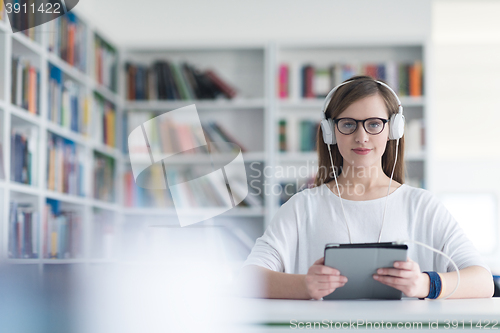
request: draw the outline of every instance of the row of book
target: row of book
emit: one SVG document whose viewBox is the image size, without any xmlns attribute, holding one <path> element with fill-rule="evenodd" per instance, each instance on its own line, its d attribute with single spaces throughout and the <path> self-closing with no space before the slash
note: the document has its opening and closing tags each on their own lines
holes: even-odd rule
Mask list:
<svg viewBox="0 0 500 333">
<path fill-rule="evenodd" d="M 7 20 L 7 13 L 4 9 L 5 5 L 9 3 L 12 5 L 12 13 L 9 17 L 9 20 L 15 32 L 19 31 L 32 40 L 41 43 L 41 33 L 40 24 L 43 19 L 43 15 L 39 15 L 39 13 L 31 7 L 31 3 L 37 5 L 34 0 L 26 1 L 27 0 L 22 1 L 18 0 L 12 1 L 13 0 L 8 1 L 0 0 L 0 20 Z M 19 10 L 16 12 L 16 7 Z M 27 28 L 32 27 L 34 28 Z"/>
<path fill-rule="evenodd" d="M 237 95 L 237 90 L 233 86 L 229 84 L 211 69 L 202 71 L 185 62 L 178 64 L 172 61 L 162 60 L 156 62 L 150 66 L 128 63 L 125 66 L 127 85 L 127 99 L 132 100 L 188 100 L 201 99 L 232 98 Z"/>
<path fill-rule="evenodd" d="M 319 122 L 313 120 L 309 120 L 305 119 L 300 121 L 298 125 L 298 150 L 302 152 L 310 152 L 316 150 L 317 130 L 318 132 Z M 279 151 L 281 152 L 294 151 L 296 142 L 290 142 L 294 139 L 289 127 L 288 123 L 286 119 L 281 119 L 278 124 L 278 137 Z"/>
<path fill-rule="evenodd" d="M 43 213 L 42 222 L 43 239 L 42 250 L 44 258 L 57 259 L 69 259 L 82 257 L 83 253 L 83 236 L 82 213 L 74 209 L 63 209 L 60 205 L 60 201 L 47 198 Z"/>
<path fill-rule="evenodd" d="M 117 81 L 116 74 L 117 76 L 117 59 L 116 50 L 112 46 L 99 36 L 100 35 L 94 34 L 94 60 L 95 58 L 94 72 L 95 78 L 98 83 L 104 86 L 113 91 L 116 91 Z"/>
<path fill-rule="evenodd" d="M 224 207 L 229 197 L 229 193 L 225 184 L 217 184 L 207 177 L 199 176 L 198 172 L 192 168 L 184 168 L 180 170 L 172 168 L 167 168 L 167 184 L 169 179 L 176 184 L 182 183 L 184 186 L 176 186 L 177 190 L 173 193 L 168 190 L 155 190 L 142 188 L 135 183 L 132 171 L 126 172 L 124 176 L 124 203 L 126 207 L 146 207 L 167 208 L 186 209 Z M 242 198 L 246 192 L 247 183 L 243 181 L 239 182 L 231 182 L 231 192 L 236 198 L 244 200 L 238 205 L 241 207 L 262 207 L 263 201 L 261 196 L 249 193 L 246 197 Z M 152 184 L 165 183 L 165 177 L 160 168 L 153 168 L 157 172 L 151 172 L 148 179 L 144 181 Z M 201 180 L 195 184 L 188 181 L 196 178 Z M 172 195 L 176 198 L 175 205 Z"/>
<path fill-rule="evenodd" d="M 86 46 L 87 40 L 86 25 L 71 11 L 44 24 L 47 30 L 51 32 L 48 36 L 48 50 L 54 53 L 69 64 L 83 72 L 86 72 L 87 65 L 86 58 Z"/>
<path fill-rule="evenodd" d="M 94 178 L 93 180 L 94 198 L 100 200 L 110 202 L 114 202 L 115 200 L 114 180 L 115 170 L 115 160 L 111 157 L 94 151 L 94 161 L 93 174 Z"/>
<path fill-rule="evenodd" d="M 31 203 L 21 203 L 14 201 L 10 201 L 9 223 L 8 228 L 9 232 L 8 247 L 8 254 L 9 258 L 39 258 L 39 215 Z"/>
<path fill-rule="evenodd" d="M 50 133 L 48 134 L 47 157 L 47 189 L 63 193 L 84 197 L 84 172 L 85 156 L 79 147 L 73 142 L 65 138 Z"/>
<path fill-rule="evenodd" d="M 36 173 L 38 169 L 36 167 L 36 153 L 38 141 L 38 129 L 34 126 L 28 126 L 26 127 L 16 127 L 12 129 L 11 136 L 11 180 L 20 183 L 34 185 L 36 184 Z"/>
<path fill-rule="evenodd" d="M 168 118 L 164 117 L 157 121 L 154 121 L 148 132 L 148 139 L 152 154 L 173 153 L 178 153 L 182 152 L 191 153 L 196 153 L 196 150 L 189 150 L 194 147 L 201 146 L 208 144 L 211 152 L 232 152 L 236 148 L 232 145 L 224 144 L 228 142 L 233 143 L 240 147 L 243 153 L 247 150 L 227 129 L 217 122 L 213 121 L 209 121 L 202 124 L 203 131 L 199 131 L 196 126 L 185 122 L 177 122 Z M 133 111 L 126 114 L 126 128 L 123 147 L 129 147 L 129 152 L 136 154 L 149 154 L 147 147 L 143 145 L 143 141 L 136 142 L 132 141 L 128 142 L 128 135 L 136 128 L 158 115 L 152 112 L 139 111 L 135 112 Z M 215 142 L 218 144 L 211 144 L 208 142 Z"/>
<path fill-rule="evenodd" d="M 36 67 L 31 64 L 29 60 L 22 57 L 14 56 L 12 58 L 12 71 L 11 75 L 12 79 L 11 92 L 11 99 L 12 103 L 27 110 L 32 114 L 40 114 L 40 72 Z"/>
<path fill-rule="evenodd" d="M 114 104 L 110 102 L 95 92 L 94 96 L 94 100 L 95 122 L 94 120 L 95 130 L 94 136 L 98 142 L 111 147 L 116 147 L 116 113 Z"/>
<path fill-rule="evenodd" d="M 88 104 L 88 100 L 85 96 L 85 90 L 72 80 L 65 78 L 61 69 L 49 63 L 48 107 L 48 119 L 53 122 L 80 134 L 87 135 L 89 130 L 90 122 L 90 114 Z"/>
<path fill-rule="evenodd" d="M 281 64 L 278 71 L 278 96 L 283 99 L 292 98 L 324 98 L 333 87 L 356 75 L 365 75 L 370 76 L 376 79 L 385 81 L 400 96 L 423 96 L 423 66 L 421 61 L 418 60 L 412 63 L 404 63 L 390 62 L 378 64 L 366 63 L 337 63 L 330 66 L 314 66 L 310 64 L 306 64 L 298 68 L 285 63 Z"/>
</svg>

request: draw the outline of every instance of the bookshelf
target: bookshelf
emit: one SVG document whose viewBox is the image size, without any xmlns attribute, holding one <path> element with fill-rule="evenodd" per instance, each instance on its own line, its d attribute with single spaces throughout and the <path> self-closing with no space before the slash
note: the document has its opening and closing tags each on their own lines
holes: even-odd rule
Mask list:
<svg viewBox="0 0 500 333">
<path fill-rule="evenodd" d="M 248 248 L 270 222 L 284 198 L 278 191 L 291 177 L 287 176 L 267 177 L 272 173 L 291 166 L 304 172 L 296 175 L 300 180 L 291 189 L 293 193 L 309 182 L 317 162 L 314 147 L 301 147 L 301 129 L 314 133 L 323 101 L 320 97 L 302 97 L 300 81 L 302 68 L 307 65 L 317 69 L 325 86 L 325 69 L 341 64 L 386 64 L 414 64 L 418 61 L 424 64 L 423 72 L 428 64 L 426 41 L 327 41 L 319 43 L 284 43 L 280 42 L 219 44 L 196 43 L 171 45 L 154 48 L 120 48 L 89 22 L 71 16 L 64 22 L 52 21 L 46 28 L 58 33 L 11 33 L 8 25 L 0 20 L 0 138 L 4 175 L 0 180 L 0 235 L 1 239 L 0 260 L 38 265 L 43 270 L 46 265 L 58 263 L 92 264 L 116 260 L 133 260 L 138 256 L 123 244 L 147 244 L 151 233 L 145 226 L 152 224 L 171 227 L 178 226 L 177 213 L 167 191 L 141 188 L 134 184 L 127 144 L 128 134 L 137 126 L 169 111 L 195 104 L 203 128 L 209 135 L 211 124 L 221 127 L 210 135 L 223 137 L 223 131 L 242 146 L 250 194 L 258 198 L 257 202 L 245 202 L 201 224 L 223 227 Z M 127 77 L 151 72 L 166 60 L 175 76 L 183 73 L 185 63 L 199 75 L 205 75 L 210 70 L 234 91 L 203 93 L 186 86 L 176 93 L 169 91 L 160 100 L 158 90 L 148 97 L 143 91 L 131 98 Z M 405 110 L 408 134 L 418 138 L 427 124 L 427 101 L 424 96 L 400 96 Z M 37 84 L 29 84 L 31 100 L 36 96 L 34 105 L 19 103 L 18 93 L 12 93 L 14 59 L 21 59 L 34 69 Z M 411 149 L 406 152 L 408 176 L 413 185 L 426 186 L 429 153 L 420 144 L 407 144 Z M 181 177 L 186 170 L 192 173 L 214 161 L 206 156 L 183 154 L 169 157 L 169 164 Z M 200 200 L 198 208 L 181 210 L 182 215 L 201 218 L 213 216 L 212 208 L 205 208 Z M 12 225 L 25 225 L 12 219 L 11 211 L 21 218 L 22 214 L 34 212 L 30 228 L 12 231 Z M 29 250 L 9 255 L 9 247 L 18 248 L 29 240 L 34 244 Z M 282 64 L 287 64 L 288 94 L 282 93 Z M 286 148 L 280 151 L 280 121 L 285 121 Z M 218 162 L 228 160 L 232 154 L 219 154 L 213 158 Z M 131 240 L 130 229 L 143 233 Z M 139 68 L 129 72 L 130 64 Z M 26 171 L 16 169 L 24 163 Z M 153 84 L 144 80 L 138 84 Z M 22 242 L 12 244 L 12 239 Z"/>
<path fill-rule="evenodd" d="M 93 74 L 94 62 L 93 53 L 89 51 L 97 32 L 95 28 L 71 14 L 44 25 L 43 33 L 39 26 L 25 33 L 12 33 L 5 16 L 0 22 L 0 116 L 3 124 L 0 130 L 0 141 L 3 153 L 0 161 L 3 165 L 5 177 L 0 177 L 1 221 L 0 235 L 1 239 L 0 261 L 36 265 L 43 271 L 51 264 L 86 264 L 110 258 L 114 253 L 110 234 L 116 237 L 121 208 L 116 198 L 119 187 L 117 181 L 122 155 L 111 135 L 105 137 L 97 135 L 96 128 L 101 130 L 104 117 L 113 118 L 107 109 L 101 114 L 95 104 L 97 99 L 109 101 L 118 111 L 120 96 L 101 83 Z M 96 170 L 96 163 L 107 158 L 115 169 L 103 171 Z M 96 174 L 101 176 L 111 173 L 107 183 L 92 182 Z M 109 185 L 105 192 L 98 186 Z M 102 237 L 94 236 L 101 233 Z"/>
</svg>

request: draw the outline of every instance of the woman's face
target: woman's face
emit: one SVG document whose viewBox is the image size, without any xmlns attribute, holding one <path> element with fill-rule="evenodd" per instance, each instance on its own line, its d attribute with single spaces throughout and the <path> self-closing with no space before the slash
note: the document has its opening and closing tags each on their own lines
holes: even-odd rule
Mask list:
<svg viewBox="0 0 500 333">
<path fill-rule="evenodd" d="M 376 135 L 368 134 L 365 130 L 361 122 L 358 122 L 356 130 L 353 134 L 346 135 L 339 132 L 337 125 L 335 125 L 335 132 L 338 148 L 344 160 L 344 167 L 351 166 L 355 168 L 368 168 L 381 165 L 381 158 L 385 150 L 388 139 L 389 129 L 389 124 L 386 123 L 382 132 Z M 337 118 L 352 118 L 358 120 L 363 120 L 369 118 L 379 118 L 388 119 L 388 112 L 383 99 L 379 94 L 375 94 L 356 101 L 343 111 Z M 369 125 L 367 121 L 366 125 L 367 129 Z"/>
</svg>

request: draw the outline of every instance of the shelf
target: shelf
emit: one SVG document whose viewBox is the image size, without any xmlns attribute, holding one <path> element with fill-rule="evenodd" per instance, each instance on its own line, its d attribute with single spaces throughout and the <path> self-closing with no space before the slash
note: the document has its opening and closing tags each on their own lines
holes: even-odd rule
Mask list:
<svg viewBox="0 0 500 333">
<path fill-rule="evenodd" d="M 210 156 L 204 154 L 200 155 L 192 154 L 191 156 L 187 154 L 180 156 L 175 156 L 167 157 L 168 164 L 193 164 L 198 163 L 207 164 L 212 162 L 229 161 L 237 156 L 236 154 L 218 154 L 216 153 L 211 160 Z M 265 161 L 265 153 L 261 152 L 243 152 L 243 160 L 246 162 Z M 142 164 L 150 164 L 151 162 L 149 155 L 144 155 L 139 158 L 136 158 L 136 161 Z M 131 163 L 129 154 L 124 154 L 122 161 L 124 163 L 130 164 Z"/>
<path fill-rule="evenodd" d="M 325 100 L 323 99 L 316 99 L 313 98 L 309 99 L 290 100 L 282 99 L 278 100 L 278 107 L 286 109 L 316 109 L 320 112 Z M 401 96 L 399 97 L 403 107 L 407 107 L 424 106 L 425 102 L 425 97 L 419 97 Z"/>
<path fill-rule="evenodd" d="M 91 146 L 92 149 L 100 153 L 107 155 L 116 159 L 116 160 L 120 160 L 122 156 L 122 154 L 119 149 L 107 146 L 103 144 L 95 143 L 94 141 Z"/>
<path fill-rule="evenodd" d="M 240 99 L 228 100 L 223 99 L 219 100 L 186 100 L 164 101 L 129 101 L 125 102 L 124 107 L 125 110 L 171 110 L 183 107 L 188 105 L 195 104 L 197 109 L 215 110 L 220 109 L 224 110 L 231 109 L 245 109 L 264 108 L 266 104 L 264 99 Z"/>
<path fill-rule="evenodd" d="M 121 208 L 121 206 L 120 205 L 116 203 L 112 203 L 96 199 L 90 199 L 90 202 L 91 206 L 107 210 L 115 211 L 119 211 Z"/>
<path fill-rule="evenodd" d="M 93 90 L 110 102 L 111 102 L 116 105 L 118 103 L 119 97 L 118 95 L 105 86 L 98 83 L 93 79 L 90 80 L 92 80 L 92 84 L 91 85 Z"/>
<path fill-rule="evenodd" d="M 420 151 L 422 152 L 405 152 L 405 161 L 425 161 L 426 157 L 426 155 L 425 151 Z"/>
<path fill-rule="evenodd" d="M 85 84 L 86 83 L 88 79 L 85 75 L 85 73 L 83 73 L 78 69 L 72 66 L 65 61 L 60 58 L 55 54 L 51 52 L 47 52 L 48 56 L 48 61 L 53 65 L 57 67 L 62 70 L 65 74 L 69 76 L 73 79 L 77 81 L 81 84 Z"/>
<path fill-rule="evenodd" d="M 40 188 L 32 186 L 11 181 L 8 183 L 8 187 L 13 191 L 26 194 L 35 195 L 40 195 L 42 192 Z"/>
<path fill-rule="evenodd" d="M 22 33 L 18 32 L 19 33 L 11 33 L 13 40 L 18 42 L 39 56 L 45 53 L 41 45 L 34 41 L 33 41 Z"/>
<path fill-rule="evenodd" d="M 182 214 L 185 216 L 202 216 L 206 214 L 210 214 L 213 210 L 206 208 L 195 208 L 187 210 L 182 209 L 178 211 L 173 208 L 125 208 L 122 212 L 126 215 L 156 216 L 177 216 L 177 214 Z M 264 208 L 232 208 L 219 216 L 246 216 L 250 217 L 254 216 L 259 217 L 264 215 Z"/>
<path fill-rule="evenodd" d="M 86 259 L 52 259 L 44 258 L 46 259 L 41 259 L 39 262 L 43 264 L 84 264 L 90 262 Z"/>
<path fill-rule="evenodd" d="M 279 162 L 301 162 L 312 161 L 317 162 L 317 152 L 315 151 L 313 152 L 278 152 L 276 156 L 277 156 L 278 163 Z"/>
<path fill-rule="evenodd" d="M 5 258 L 7 259 L 0 260 L 0 262 L 2 262 L 8 264 L 38 264 L 40 263 L 40 259 L 34 258 L 29 258 L 25 259 L 21 258 Z"/>
<path fill-rule="evenodd" d="M 9 108 L 12 115 L 13 115 L 24 120 L 33 124 L 39 126 L 41 121 L 41 117 L 39 115 L 35 114 L 31 114 L 29 111 L 22 108 L 18 106 L 14 105 L 11 104 Z"/>
<path fill-rule="evenodd" d="M 49 131 L 55 134 L 73 141 L 76 143 L 83 145 L 86 145 L 90 140 L 86 137 L 67 128 L 61 126 L 50 121 L 47 121 L 47 122 L 46 126 Z"/>
<path fill-rule="evenodd" d="M 62 193 L 50 190 L 45 190 L 45 196 L 48 198 L 57 200 L 68 203 L 81 205 L 85 205 L 87 204 L 87 200 L 86 198 L 68 194 L 64 193 Z"/>
</svg>

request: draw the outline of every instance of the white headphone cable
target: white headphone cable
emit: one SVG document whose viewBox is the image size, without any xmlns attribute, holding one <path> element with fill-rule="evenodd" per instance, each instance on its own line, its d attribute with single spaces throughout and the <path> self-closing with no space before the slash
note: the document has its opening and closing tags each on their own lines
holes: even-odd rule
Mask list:
<svg viewBox="0 0 500 333">
<path fill-rule="evenodd" d="M 458 288 L 460 281 L 460 275 L 458 267 L 454 261 L 449 256 L 442 252 L 436 249 L 435 249 L 428 245 L 424 243 L 418 241 L 412 240 L 399 240 L 395 242 L 398 244 L 402 244 L 408 242 L 412 242 L 427 248 L 433 251 L 446 257 L 453 265 L 454 266 L 457 273 L 457 281 L 456 285 L 454 289 L 450 294 L 445 297 L 439 299 L 446 299 L 453 295 Z"/>
<path fill-rule="evenodd" d="M 349 241 L 352 245 L 352 242 L 350 232 L 347 221 L 347 219 L 342 201 L 342 200 L 338 184 L 336 174 L 334 167 L 333 160 L 331 152 L 331 149 L 329 144 L 327 144 L 327 145 L 329 152 L 331 163 L 332 169 L 334 176 L 337 189 L 344 217 L 348 233 Z"/>
<path fill-rule="evenodd" d="M 383 218 L 381 227 L 378 239 L 378 241 L 380 244 L 382 231 L 384 224 L 388 199 L 389 194 L 395 168 L 397 161 L 398 151 L 399 139 L 397 139 L 396 144 L 395 160 L 391 174 L 388 190 L 386 198 L 385 203 L 383 214 Z"/>
</svg>

